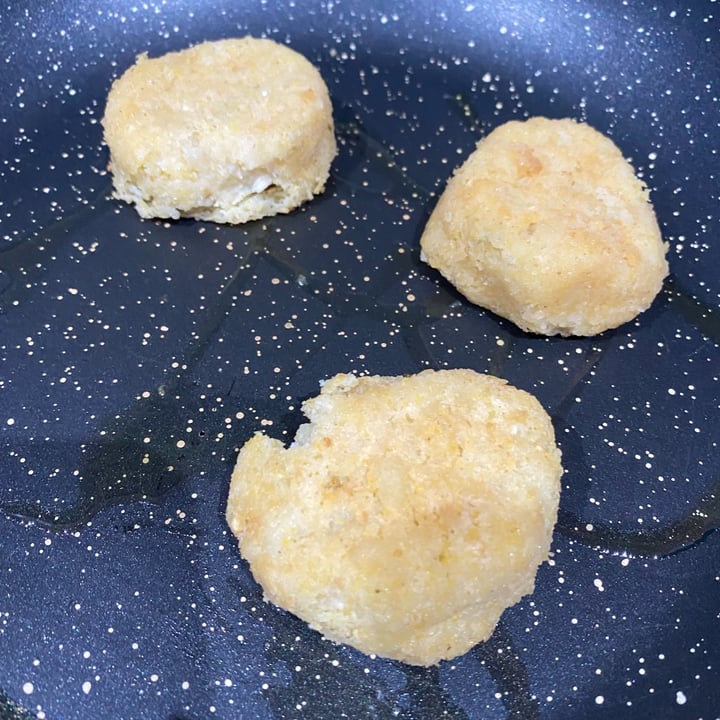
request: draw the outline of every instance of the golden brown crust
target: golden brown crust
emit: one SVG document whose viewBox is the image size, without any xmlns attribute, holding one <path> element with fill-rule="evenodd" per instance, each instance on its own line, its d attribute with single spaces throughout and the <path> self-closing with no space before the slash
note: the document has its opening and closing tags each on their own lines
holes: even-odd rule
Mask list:
<svg viewBox="0 0 720 720">
<path fill-rule="evenodd" d="M 288 212 L 323 190 L 336 149 L 331 106 L 327 88 L 318 71 L 303 56 L 289 48 L 269 40 L 247 37 L 204 43 L 154 59 L 144 55 L 115 82 L 109 94 L 103 124 L 110 153 L 116 197 L 135 203 L 142 217 L 190 217 L 236 224 L 275 213 Z"/>
<path fill-rule="evenodd" d="M 542 334 L 593 335 L 631 320 L 652 303 L 667 272 L 666 251 L 647 191 L 612 141 L 587 125 L 569 119 L 555 120 L 537 117 L 524 122 L 510 121 L 491 132 L 449 181 L 428 222 L 421 239 L 423 258 L 436 268 L 471 301 L 509 319 L 525 330 Z"/>
<path fill-rule="evenodd" d="M 426 371 L 408 377 L 360 377 L 339 374 L 324 384 L 321 394 L 303 404 L 311 423 L 301 426 L 294 444 L 286 450 L 279 441 L 257 434 L 242 448 L 233 474 L 227 508 L 227 521 L 240 542 L 240 549 L 269 600 L 294 613 L 333 640 L 347 643 L 366 652 L 425 666 L 461 654 L 491 634 L 502 611 L 533 590 L 536 567 L 547 558 L 557 511 L 561 465 L 550 420 L 535 398 L 497 378 L 467 370 Z"/>
</svg>

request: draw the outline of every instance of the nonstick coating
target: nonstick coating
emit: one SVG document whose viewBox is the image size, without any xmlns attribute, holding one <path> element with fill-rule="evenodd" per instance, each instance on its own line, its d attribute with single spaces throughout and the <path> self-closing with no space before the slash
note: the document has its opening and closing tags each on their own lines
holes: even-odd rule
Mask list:
<svg viewBox="0 0 720 720">
<path fill-rule="evenodd" d="M 0 410 L 0 718 L 183 718 L 515 718 L 689 718 L 720 718 L 720 618 L 719 295 L 720 10 L 716 2 L 300 2 L 6 2 L 0 13 Z M 264 602 L 223 518 L 230 473 L 239 446 L 259 429 L 288 442 L 303 419 L 299 405 L 336 371 L 396 375 L 427 368 L 466 367 L 494 373 L 535 394 L 552 415 L 566 468 L 552 558 L 539 571 L 536 592 L 505 613 L 493 637 L 464 656 L 427 670 L 370 657 L 323 639 L 300 620 Z M 539 114 L 585 120 L 612 137 L 649 185 L 668 250 L 671 273 L 651 309 L 629 324 L 590 339 L 543 338 L 522 333 L 509 323 L 467 302 L 419 258 L 418 237 L 444 183 L 483 135 L 506 120 Z M 131 207 L 112 199 L 101 120 L 109 85 L 143 51 L 155 55 L 207 39 L 262 34 L 295 47 L 319 67 L 331 91 L 340 150 L 325 193 L 293 214 L 232 228 L 190 221 L 142 222 Z"/>
</svg>

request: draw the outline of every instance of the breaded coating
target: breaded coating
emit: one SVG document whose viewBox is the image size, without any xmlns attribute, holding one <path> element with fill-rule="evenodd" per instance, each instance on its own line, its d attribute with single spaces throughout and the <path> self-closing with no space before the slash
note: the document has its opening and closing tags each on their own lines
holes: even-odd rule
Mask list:
<svg viewBox="0 0 720 720">
<path fill-rule="evenodd" d="M 550 419 L 536 398 L 498 378 L 463 369 L 422 372 L 401 377 L 338 375 L 324 383 L 320 394 L 302 405 L 310 422 L 301 426 L 291 447 L 258 433 L 241 449 L 230 485 L 226 517 L 246 560 L 269 601 L 296 614 L 333 641 L 346 643 L 364 652 L 424 666 L 462 654 L 491 635 L 502 612 L 533 590 L 537 567 L 547 559 L 557 514 L 562 466 Z"/>
<path fill-rule="evenodd" d="M 432 213 L 421 237 L 422 257 L 474 303 L 505 317 L 526 331 L 548 335 L 593 335 L 628 322 L 650 306 L 667 274 L 666 250 L 646 188 L 611 140 L 589 126 L 569 119 L 555 120 L 537 117 L 524 121 L 511 121 L 497 128 L 479 142 L 476 149 L 451 178 Z"/>
<path fill-rule="evenodd" d="M 236 224 L 279 213 L 286 213 L 323 191 L 336 150 L 330 94 L 318 70 L 298 52 L 270 40 L 246 37 L 204 43 L 151 60 L 144 53 L 111 87 L 103 120 L 105 140 L 110 150 L 115 196 L 135 205 L 141 217 L 177 218 L 184 217 Z"/>
</svg>

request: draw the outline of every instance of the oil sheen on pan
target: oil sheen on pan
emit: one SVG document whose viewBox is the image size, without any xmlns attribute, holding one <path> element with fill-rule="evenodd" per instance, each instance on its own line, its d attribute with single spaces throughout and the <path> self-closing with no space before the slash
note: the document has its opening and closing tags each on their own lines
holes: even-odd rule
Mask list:
<svg viewBox="0 0 720 720">
<path fill-rule="evenodd" d="M 720 88 L 718 9 L 710 0 L 685 3 L 505 2 L 257 2 L 100 3 L 6 4 L 0 12 L 3 108 L 0 116 L 0 718 L 293 718 L 532 719 L 668 717 L 716 720 L 720 706 L 719 598 L 720 354 L 717 146 Z M 223 518 L 230 475 L 239 447 L 258 430 L 289 441 L 303 420 L 299 406 L 336 372 L 394 375 L 461 366 L 497 375 L 534 394 L 552 417 L 565 468 L 550 561 L 540 568 L 534 593 L 505 613 L 491 638 L 460 657 L 427 669 L 375 658 L 325 640 L 295 617 L 265 602 Z M 647 184 L 667 249 L 670 273 L 653 305 L 635 320 L 589 339 L 530 335 L 466 300 L 419 256 L 419 237 L 444 185 L 482 137 L 505 121 L 538 115 L 585 120 L 612 139 Z M 293 213 L 232 227 L 202 221 L 143 221 L 131 207 L 114 199 L 100 123 L 109 86 L 143 51 L 155 56 L 205 40 L 247 35 L 270 37 L 299 51 L 319 69 L 330 91 L 339 148 L 324 192 Z"/>
</svg>

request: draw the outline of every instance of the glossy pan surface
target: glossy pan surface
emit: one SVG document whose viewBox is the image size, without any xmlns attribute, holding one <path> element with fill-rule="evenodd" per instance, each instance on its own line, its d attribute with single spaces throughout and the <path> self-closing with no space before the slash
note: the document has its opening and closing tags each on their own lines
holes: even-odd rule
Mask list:
<svg viewBox="0 0 720 720">
<path fill-rule="evenodd" d="M 0 718 L 407 718 L 420 719 L 720 718 L 720 452 L 720 323 L 718 314 L 720 250 L 720 12 L 716 3 L 494 2 L 96 2 L 5 3 L 0 12 L 0 494 Z M 264 602 L 223 519 L 230 474 L 238 447 L 258 429 L 289 441 L 302 419 L 299 404 L 334 372 L 407 373 L 427 368 L 468 367 L 498 375 L 535 394 L 552 415 L 566 468 L 552 560 L 539 570 L 536 592 L 505 613 L 492 639 L 453 661 L 425 670 L 371 657 L 326 641 L 298 619 Z M 648 184 L 669 251 L 670 275 L 652 307 L 635 321 L 592 339 L 534 337 L 466 301 L 419 258 L 419 233 L 448 177 L 485 133 L 506 120 L 540 114 L 586 120 L 613 138 Z M 268 36 L 296 48 L 320 68 L 332 95 L 339 149 L 325 194 L 292 214 L 233 228 L 191 221 L 143 222 L 132 208 L 112 199 L 100 121 L 110 83 L 143 51 L 155 55 L 204 40 L 247 34 Z"/>
</svg>

